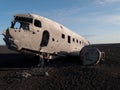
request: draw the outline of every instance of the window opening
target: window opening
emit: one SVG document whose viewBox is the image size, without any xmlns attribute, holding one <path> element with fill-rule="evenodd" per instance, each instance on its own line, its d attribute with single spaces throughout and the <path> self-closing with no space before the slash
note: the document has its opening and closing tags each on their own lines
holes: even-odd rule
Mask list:
<svg viewBox="0 0 120 90">
<path fill-rule="evenodd" d="M 53 39 L 52 37 L 52 41 L 55 41 L 54 37 Z"/>
<path fill-rule="evenodd" d="M 37 27 L 41 27 L 41 22 L 39 20 L 35 20 L 34 25 Z"/>
<path fill-rule="evenodd" d="M 25 22 L 28 23 L 32 23 L 33 21 L 33 19 L 31 18 L 22 17 L 16 16 L 15 19 L 15 21 Z"/>
<path fill-rule="evenodd" d="M 19 22 L 15 22 L 14 25 L 11 26 L 12 28 L 19 29 L 21 25 Z"/>
<path fill-rule="evenodd" d="M 11 24 L 11 28 L 19 29 L 28 30 L 29 30 L 29 23 L 21 22 L 12 22 Z"/>
<path fill-rule="evenodd" d="M 77 44 L 78 43 L 78 39 L 76 39 Z"/>
<path fill-rule="evenodd" d="M 23 28 L 21 29 L 29 30 L 29 24 L 27 23 L 21 23 L 20 29 Z"/>
<path fill-rule="evenodd" d="M 63 34 L 62 33 L 62 38 L 65 39 L 65 35 Z"/>
<path fill-rule="evenodd" d="M 81 41 L 79 41 L 79 44 L 81 44 Z"/>
<path fill-rule="evenodd" d="M 71 43 L 71 38 L 72 37 L 68 36 L 68 43 Z"/>
<path fill-rule="evenodd" d="M 73 38 L 73 42 L 75 42 L 75 38 Z"/>
</svg>

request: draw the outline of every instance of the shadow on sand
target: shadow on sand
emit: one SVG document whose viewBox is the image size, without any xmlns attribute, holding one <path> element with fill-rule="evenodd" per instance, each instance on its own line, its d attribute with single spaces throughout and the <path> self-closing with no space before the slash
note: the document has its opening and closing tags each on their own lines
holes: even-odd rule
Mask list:
<svg viewBox="0 0 120 90">
<path fill-rule="evenodd" d="M 23 54 L 15 53 L 7 53 L 3 54 L 0 54 L 0 68 L 28 68 L 32 66 L 35 66 L 37 63 L 37 59 L 31 57 L 31 58 L 27 56 L 21 55 Z"/>
<path fill-rule="evenodd" d="M 26 68 L 37 67 L 37 65 L 39 62 L 39 61 L 38 57 L 27 56 L 26 54 L 26 56 L 22 54 L 18 53 L 6 53 L 4 54 L 0 54 L 0 69 L 5 68 Z M 45 59 L 44 66 L 45 67 L 54 67 L 58 68 L 60 67 L 64 67 L 75 64 L 80 64 L 79 59 L 75 57 L 66 57 L 64 58 L 59 58 L 52 60 L 49 61 L 49 62 L 46 60 Z"/>
</svg>

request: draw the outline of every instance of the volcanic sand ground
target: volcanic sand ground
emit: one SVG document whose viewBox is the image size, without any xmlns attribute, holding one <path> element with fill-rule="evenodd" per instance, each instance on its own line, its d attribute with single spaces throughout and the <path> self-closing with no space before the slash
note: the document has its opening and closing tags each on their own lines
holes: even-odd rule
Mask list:
<svg viewBox="0 0 120 90">
<path fill-rule="evenodd" d="M 104 45 L 95 45 L 91 47 L 97 47 L 101 50 L 104 50 L 106 54 L 105 57 L 106 55 L 105 61 L 100 64 L 101 65 L 89 66 L 82 66 L 79 61 L 78 58 L 65 58 L 53 60 L 48 63 L 49 62 L 45 62 L 45 65 L 43 70 L 48 72 L 48 75 L 45 76 L 41 71 L 40 69 L 36 67 L 36 66 L 38 62 L 37 58 L 30 57 L 26 57 L 23 55 L 9 50 L 4 46 L 0 46 L 0 90 L 120 90 L 120 44 L 108 44 Z M 31 76 L 27 78 L 20 76 L 17 75 L 22 75 L 20 74 L 24 72 L 26 72 L 30 74 Z"/>
</svg>

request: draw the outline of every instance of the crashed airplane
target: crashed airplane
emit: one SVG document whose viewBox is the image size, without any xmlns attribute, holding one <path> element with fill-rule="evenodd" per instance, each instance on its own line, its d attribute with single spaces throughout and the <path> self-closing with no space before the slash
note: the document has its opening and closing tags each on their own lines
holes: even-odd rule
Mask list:
<svg viewBox="0 0 120 90">
<path fill-rule="evenodd" d="M 93 48 L 86 48 L 91 44 L 85 38 L 73 32 L 64 26 L 51 20 L 41 16 L 34 14 L 17 14 L 14 16 L 14 20 L 11 22 L 11 26 L 5 30 L 3 30 L 3 33 L 2 33 L 4 37 L 3 39 L 9 49 L 24 53 L 27 53 L 41 57 L 40 58 L 40 62 L 41 60 L 43 61 L 39 64 L 43 63 L 44 59 L 54 59 L 55 57 L 72 56 L 79 56 L 84 65 L 88 65 L 95 64 L 99 63 L 102 58 L 102 53 L 99 49 Z"/>
</svg>

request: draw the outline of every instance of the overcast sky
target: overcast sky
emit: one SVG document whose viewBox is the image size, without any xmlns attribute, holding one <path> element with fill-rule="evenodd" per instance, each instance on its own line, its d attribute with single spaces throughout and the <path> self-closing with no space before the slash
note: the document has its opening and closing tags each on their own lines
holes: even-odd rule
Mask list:
<svg viewBox="0 0 120 90">
<path fill-rule="evenodd" d="M 1 34 L 2 34 L 2 30 L 7 29 L 10 25 L 12 18 L 13 20 L 13 15 L 19 13 L 32 13 L 40 15 L 46 17 L 55 21 L 62 24 L 73 31 L 74 32 L 78 33 L 78 34 L 83 36 L 88 39 L 91 43 L 120 43 L 120 0 L 0 0 L 0 9 L 1 13 L 0 18 L 0 45 L 4 44 L 3 38 Z"/>
</svg>

